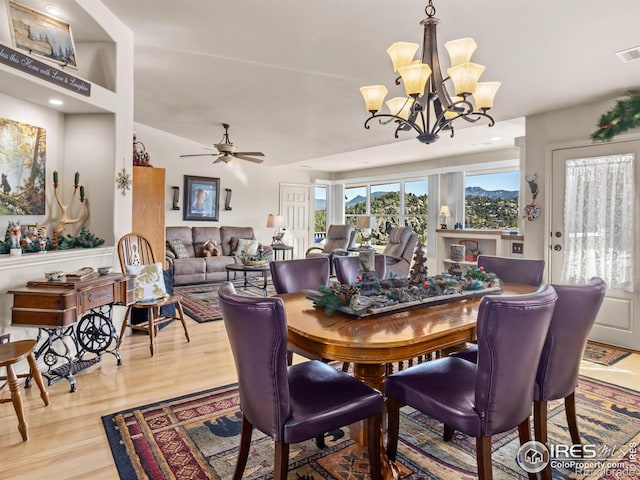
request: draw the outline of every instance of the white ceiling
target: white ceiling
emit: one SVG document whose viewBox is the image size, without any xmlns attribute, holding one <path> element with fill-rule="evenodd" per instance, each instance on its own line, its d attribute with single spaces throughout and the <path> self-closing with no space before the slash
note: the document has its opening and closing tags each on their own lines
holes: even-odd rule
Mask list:
<svg viewBox="0 0 640 480">
<path fill-rule="evenodd" d="M 384 83 L 395 97 L 394 75 L 385 49 L 396 40 L 421 42 L 425 0 L 245 0 L 223 1 L 201 0 L 102 0 L 135 34 L 135 121 L 202 143 L 202 150 L 183 153 L 200 153 L 223 137 L 221 123 L 231 123 L 230 138 L 242 150 L 265 152 L 265 165 L 293 164 L 331 172 L 364 167 L 363 154 L 376 165 L 402 163 L 513 145 L 513 137 L 524 135 L 524 116 L 590 101 L 622 95 L 629 89 L 640 86 L 640 60 L 623 65 L 614 52 L 640 45 L 640 0 L 433 0 L 440 23 L 438 28 L 441 62 L 449 66 L 444 41 L 471 35 L 479 46 L 472 60 L 487 67 L 481 79 L 502 81 L 492 113 L 499 123 L 494 127 L 457 128 L 454 139 L 444 136 L 430 147 L 419 143 L 409 132 L 397 140 L 393 139 L 394 127 L 375 125 L 368 131 L 362 127 L 367 115 L 358 89 L 361 85 Z M 92 36 L 91 30 L 72 24 L 77 42 Z M 55 1 L 31 0 L 32 5 Z M 370 149 L 393 143 L 393 148 Z M 339 155 L 366 148 L 359 154 Z M 488 144 L 490 137 L 503 138 Z"/>
</svg>

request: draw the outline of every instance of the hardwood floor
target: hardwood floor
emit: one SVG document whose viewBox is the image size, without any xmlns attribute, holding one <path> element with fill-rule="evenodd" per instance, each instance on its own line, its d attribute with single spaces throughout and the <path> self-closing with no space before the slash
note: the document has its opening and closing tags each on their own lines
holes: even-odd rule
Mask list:
<svg viewBox="0 0 640 480">
<path fill-rule="evenodd" d="M 223 321 L 200 324 L 189 320 L 191 343 L 186 344 L 180 323 L 171 324 L 159 333 L 156 356 L 149 357 L 148 336 L 138 334 L 125 338 L 121 350 L 124 364 L 118 368 L 112 355 L 105 356 L 101 363 L 77 375 L 78 391 L 70 394 L 67 380 L 61 380 L 48 388 L 51 405 L 44 408 L 36 387 L 26 390 L 22 388 L 30 439 L 23 443 L 17 428 L 17 420 L 11 404 L 0 405 L 0 478 L 26 480 L 62 479 L 69 480 L 118 479 L 117 473 L 102 425 L 100 417 L 123 409 L 231 383 L 236 381 L 235 369 L 227 341 Z M 583 361 L 582 373 L 640 390 L 640 354 L 634 354 L 610 367 L 598 367 Z M 3 393 L 3 398 L 8 398 L 8 391 Z"/>
<path fill-rule="evenodd" d="M 50 405 L 46 408 L 40 399 L 36 385 L 29 389 L 21 388 L 29 430 L 29 440 L 23 443 L 17 428 L 17 418 L 10 403 L 0 406 L 0 478 L 25 480 L 66 479 L 118 479 L 117 472 L 102 425 L 100 417 L 123 409 L 231 383 L 236 381 L 235 369 L 222 321 L 200 324 L 188 319 L 191 342 L 186 343 L 181 325 L 174 322 L 160 332 L 155 356 L 150 358 L 148 336 L 140 334 L 127 337 L 120 346 L 124 364 L 118 367 L 112 354 L 105 356 L 100 363 L 76 375 L 77 391 L 70 394 L 68 381 L 62 380 L 48 387 Z M 1 398 L 10 398 L 8 389 Z"/>
</svg>

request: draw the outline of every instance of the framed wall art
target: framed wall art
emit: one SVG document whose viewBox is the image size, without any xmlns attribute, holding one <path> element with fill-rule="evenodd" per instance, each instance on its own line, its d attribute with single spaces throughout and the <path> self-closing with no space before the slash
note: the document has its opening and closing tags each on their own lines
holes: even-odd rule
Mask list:
<svg viewBox="0 0 640 480">
<path fill-rule="evenodd" d="M 51 16 L 15 2 L 8 1 L 8 14 L 14 46 L 27 51 L 34 55 L 46 58 L 62 65 L 77 68 L 76 57 L 76 51 L 70 26 L 66 23 Z"/>
<path fill-rule="evenodd" d="M 45 215 L 45 194 L 46 146 L 46 132 L 45 128 L 0 117 L 0 170 L 1 174 L 0 185 L 0 215 Z"/>
<path fill-rule="evenodd" d="M 184 175 L 184 197 L 183 220 L 219 221 L 219 192 L 220 178 L 193 176 Z"/>
</svg>

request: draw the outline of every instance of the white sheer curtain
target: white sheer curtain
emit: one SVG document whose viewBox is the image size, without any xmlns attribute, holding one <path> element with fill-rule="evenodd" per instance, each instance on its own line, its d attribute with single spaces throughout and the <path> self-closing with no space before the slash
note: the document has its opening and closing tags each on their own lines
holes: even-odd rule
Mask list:
<svg viewBox="0 0 640 480">
<path fill-rule="evenodd" d="M 634 194 L 634 159 L 632 154 L 626 154 L 573 160 L 566 161 L 566 177 L 564 215 L 564 257 L 562 283 L 571 284 L 583 283 L 593 276 L 600 276 L 605 280 L 609 288 L 622 289 L 633 292 Z"/>
</svg>

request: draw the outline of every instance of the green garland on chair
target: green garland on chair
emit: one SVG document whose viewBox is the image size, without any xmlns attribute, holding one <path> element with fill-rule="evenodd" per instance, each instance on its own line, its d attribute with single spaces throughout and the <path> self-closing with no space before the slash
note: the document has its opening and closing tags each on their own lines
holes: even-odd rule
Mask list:
<svg viewBox="0 0 640 480">
<path fill-rule="evenodd" d="M 640 90 L 633 90 L 627 93 L 628 98 L 622 100 L 618 100 L 615 106 L 607 112 L 602 115 L 599 122 L 599 129 L 591 134 L 591 139 L 595 141 L 611 141 L 613 137 L 633 128 L 640 127 Z"/>
</svg>

